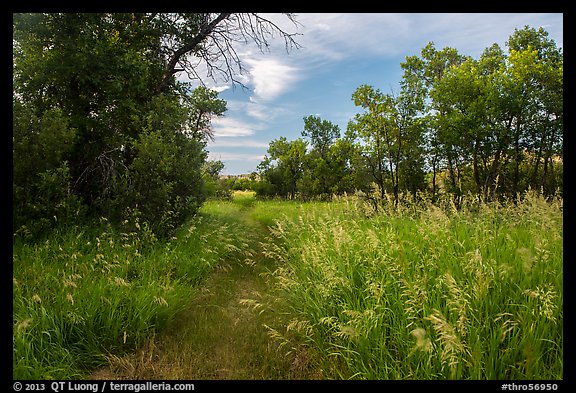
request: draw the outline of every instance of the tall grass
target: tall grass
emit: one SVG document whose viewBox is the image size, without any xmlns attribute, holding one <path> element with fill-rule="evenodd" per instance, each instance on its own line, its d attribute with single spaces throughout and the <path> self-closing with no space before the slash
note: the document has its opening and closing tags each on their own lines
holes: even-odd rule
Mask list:
<svg viewBox="0 0 576 393">
<path fill-rule="evenodd" d="M 284 326 L 271 327 L 271 335 L 282 340 L 294 334 L 326 359 L 322 366 L 334 361 L 342 365 L 338 377 L 368 379 L 563 379 L 563 337 L 562 200 L 549 203 L 533 192 L 528 192 L 517 204 L 478 204 L 473 200 L 464 200 L 460 211 L 447 201 L 443 209 L 426 202 L 405 201 L 398 207 L 386 203 L 375 212 L 372 206 L 351 198 L 330 204 L 304 205 L 287 209 L 272 229 L 274 241 L 267 244 L 266 254 L 281 263 L 274 273 L 278 296 L 291 316 L 291 321 Z"/>
<path fill-rule="evenodd" d="M 81 378 L 110 357 L 133 351 L 166 326 L 186 305 L 207 274 L 216 266 L 232 259 L 253 261 L 253 219 L 270 226 L 270 238 L 261 244 L 264 256 L 277 262 L 271 275 L 275 287 L 271 313 L 278 316 L 269 327 L 270 335 L 285 344 L 304 343 L 324 377 L 375 379 L 563 379 L 563 337 L 562 200 L 547 201 L 530 191 L 516 204 L 478 204 L 476 200 L 464 199 L 459 210 L 447 199 L 440 207 L 405 196 L 397 207 L 390 198 L 373 205 L 351 197 L 332 202 L 255 201 L 252 195 L 238 194 L 233 201 L 211 201 L 171 239 L 159 242 L 136 216 L 122 228 L 113 228 L 104 221 L 98 226 L 58 232 L 42 243 L 30 244 L 20 234 L 13 239 L 13 378 L 18 379 Z"/>
<path fill-rule="evenodd" d="M 187 305 L 196 287 L 213 267 L 235 254 L 242 245 L 245 231 L 234 217 L 240 207 L 230 202 L 220 210 L 214 208 L 214 202 L 209 202 L 202 209 L 200 214 L 181 228 L 175 237 L 166 241 L 158 241 L 143 223 L 136 217 L 123 228 L 113 228 L 103 220 L 102 225 L 55 233 L 42 243 L 30 244 L 20 236 L 14 237 L 13 252 L 13 378 L 18 379 L 60 379 L 81 378 L 96 367 L 105 363 L 107 356 L 123 354 L 140 346 L 155 332 L 163 329 L 172 318 Z"/>
</svg>

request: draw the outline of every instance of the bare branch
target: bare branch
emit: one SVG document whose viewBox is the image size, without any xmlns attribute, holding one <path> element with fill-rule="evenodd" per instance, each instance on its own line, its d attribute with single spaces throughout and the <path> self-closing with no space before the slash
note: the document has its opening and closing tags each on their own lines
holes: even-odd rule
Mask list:
<svg viewBox="0 0 576 393">
<path fill-rule="evenodd" d="M 285 48 L 287 52 L 302 47 L 294 40 L 300 33 L 289 33 L 283 30 L 275 23 L 254 13 L 240 14 L 221 13 L 211 20 L 209 14 L 203 15 L 203 24 L 196 35 L 176 49 L 167 59 L 167 65 L 161 82 L 156 89 L 157 94 L 163 91 L 174 74 L 184 70 L 190 78 L 199 80 L 203 84 L 196 68 L 202 61 L 207 69 L 207 76 L 215 81 L 217 76 L 223 77 L 225 81 L 245 87 L 235 76 L 237 73 L 242 74 L 244 70 L 239 56 L 236 49 L 237 44 L 243 44 L 254 43 L 262 53 L 270 48 L 270 40 L 278 36 L 284 39 Z M 165 41 L 168 46 L 176 45 L 177 40 L 173 37 L 166 37 Z M 285 14 L 296 26 L 299 26 L 292 14 Z M 193 64 L 189 59 L 194 57 L 198 59 L 197 63 Z M 178 24 L 178 15 L 173 23 Z"/>
<path fill-rule="evenodd" d="M 232 14 L 229 13 L 220 13 L 213 21 L 208 24 L 203 26 L 195 37 L 189 42 L 177 50 L 175 52 L 168 63 L 161 82 L 156 89 L 156 93 L 159 94 L 166 86 L 170 77 L 175 73 L 175 69 L 182 56 L 192 51 L 211 34 L 215 26 L 223 20 L 227 18 Z"/>
</svg>

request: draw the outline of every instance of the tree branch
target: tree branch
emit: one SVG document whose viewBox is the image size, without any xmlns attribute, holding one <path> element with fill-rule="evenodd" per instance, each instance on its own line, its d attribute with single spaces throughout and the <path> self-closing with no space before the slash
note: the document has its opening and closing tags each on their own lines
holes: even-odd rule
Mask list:
<svg viewBox="0 0 576 393">
<path fill-rule="evenodd" d="M 156 94 L 159 94 L 163 91 L 172 75 L 177 72 L 176 67 L 182 56 L 192 51 L 211 34 L 215 27 L 223 20 L 227 18 L 232 14 L 228 13 L 221 13 L 210 23 L 202 27 L 196 36 L 189 42 L 174 52 L 174 53 L 168 63 L 162 79 L 156 90 Z"/>
<path fill-rule="evenodd" d="M 237 70 L 242 75 L 243 67 L 234 45 L 236 43 L 242 44 L 255 43 L 261 52 L 269 48 L 269 39 L 274 38 L 276 34 L 283 38 L 287 51 L 301 46 L 293 39 L 299 33 L 289 33 L 284 31 L 273 22 L 254 13 L 242 14 L 221 13 L 210 22 L 206 21 L 192 38 L 183 44 L 167 58 L 167 63 L 161 81 L 156 89 L 156 94 L 162 93 L 174 74 L 183 70 L 193 79 L 199 79 L 200 83 L 204 84 L 195 68 L 203 61 L 207 69 L 207 77 L 216 79 L 216 74 L 223 76 L 225 80 L 244 87 L 244 85 L 234 77 Z M 200 61 L 194 64 L 189 57 L 191 53 Z M 293 15 L 287 14 L 288 18 L 297 26 Z M 167 37 L 165 42 L 174 42 L 171 37 Z"/>
</svg>

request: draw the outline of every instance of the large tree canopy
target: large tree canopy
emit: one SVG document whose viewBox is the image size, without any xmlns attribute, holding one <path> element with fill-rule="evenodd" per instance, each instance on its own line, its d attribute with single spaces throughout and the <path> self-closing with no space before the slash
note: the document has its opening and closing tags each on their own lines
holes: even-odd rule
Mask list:
<svg viewBox="0 0 576 393">
<path fill-rule="evenodd" d="M 37 209 L 41 185 L 46 173 L 57 170 L 61 178 L 52 185 L 65 188 L 55 195 L 74 197 L 93 213 L 120 218 L 128 208 L 137 209 L 161 231 L 167 214 L 180 219 L 197 208 L 203 199 L 201 169 L 206 157 L 206 139 L 212 137 L 210 121 L 213 116 L 221 116 L 226 111 L 226 103 L 217 98 L 217 93 L 203 87 L 206 78 L 222 78 L 229 83 L 238 83 L 237 75 L 242 71 L 242 63 L 237 51 L 238 46 L 252 43 L 264 51 L 272 38 L 279 35 L 283 38 L 287 49 L 297 47 L 294 33 L 285 32 L 272 22 L 256 14 L 210 13 L 157 13 L 91 14 L 49 13 L 45 14 L 13 14 L 14 175 L 14 199 L 19 208 L 14 217 L 15 226 L 38 220 L 38 216 L 52 217 L 56 214 L 53 208 Z M 177 77 L 184 72 L 191 82 L 181 82 Z M 152 209 L 152 199 L 163 202 Z M 62 201 L 53 200 L 53 204 L 62 205 Z M 48 151 L 50 158 L 42 157 Z M 296 23 L 292 15 L 286 16 Z M 201 86 L 193 89 L 193 83 Z"/>
</svg>

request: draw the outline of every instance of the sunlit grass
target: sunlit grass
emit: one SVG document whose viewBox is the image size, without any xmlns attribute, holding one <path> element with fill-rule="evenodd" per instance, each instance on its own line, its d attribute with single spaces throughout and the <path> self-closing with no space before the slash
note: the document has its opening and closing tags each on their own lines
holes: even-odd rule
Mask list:
<svg viewBox="0 0 576 393">
<path fill-rule="evenodd" d="M 438 208 L 430 204 L 383 209 L 378 213 L 366 214 L 369 208 L 349 200 L 330 205 L 302 207 L 297 215 L 293 211 L 279 218 L 272 232 L 277 240 L 268 247 L 267 253 L 282 263 L 276 272 L 278 296 L 292 315 L 292 324 L 273 327 L 273 336 L 284 337 L 295 333 L 323 356 L 326 362 L 337 359 L 345 365 L 339 374 L 343 378 L 389 379 L 559 379 L 563 378 L 562 219 L 561 201 L 550 204 L 534 193 L 530 193 L 518 204 L 470 206 L 460 211 Z"/>
<path fill-rule="evenodd" d="M 467 199 L 459 211 L 448 201 L 439 207 L 425 201 L 415 202 L 406 197 L 397 208 L 383 200 L 377 209 L 354 196 L 330 202 L 257 201 L 252 193 L 239 192 L 229 201 L 212 200 L 170 240 L 157 241 L 144 224 L 136 221 L 114 229 L 104 221 L 99 226 L 56 233 L 43 243 L 29 244 L 18 236 L 13 241 L 13 377 L 17 379 L 82 378 L 94 368 L 155 342 L 153 338 L 184 314 L 209 273 L 237 263 L 229 279 L 246 278 L 255 263 L 263 264 L 261 271 L 267 270 L 273 292 L 253 299 L 248 292 L 237 305 L 266 315 L 266 329 L 282 353 L 292 354 L 291 367 L 300 363 L 318 371 L 315 375 L 334 378 L 391 379 L 563 379 L 563 261 L 562 200 L 548 202 L 534 193 L 527 193 L 518 204 L 479 204 Z M 208 338 L 214 331 L 207 325 L 182 337 Z M 249 342 L 263 339 L 252 327 L 243 326 L 255 339 L 245 338 L 246 348 L 255 349 Z M 225 299 L 226 286 L 217 286 L 216 299 Z M 295 375 L 278 371 L 269 365 L 269 375 Z M 209 350 L 211 343 L 185 343 Z M 230 359 L 245 359 L 240 352 Z M 257 356 L 268 356 L 269 347 Z"/>
</svg>

